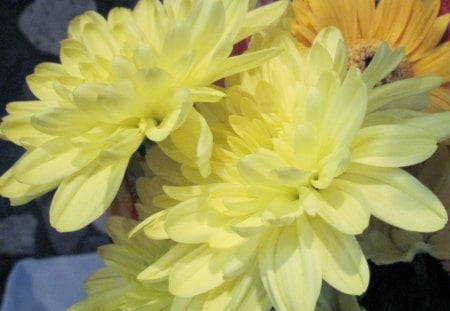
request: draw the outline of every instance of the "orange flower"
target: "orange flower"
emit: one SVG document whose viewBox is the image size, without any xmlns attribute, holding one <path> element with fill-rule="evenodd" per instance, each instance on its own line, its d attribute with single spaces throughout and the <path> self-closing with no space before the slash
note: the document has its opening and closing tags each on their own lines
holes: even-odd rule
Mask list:
<svg viewBox="0 0 450 311">
<path fill-rule="evenodd" d="M 402 64 L 387 78 L 387 82 L 415 76 L 438 75 L 444 78 L 444 84 L 432 92 L 432 103 L 427 107 L 427 111 L 437 111 L 450 110 L 450 42 L 447 41 L 440 43 L 448 27 L 450 14 L 439 15 L 440 5 L 440 0 L 381 0 L 377 2 L 372 0 L 342 0 L 338 1 L 318 0 L 293 0 L 294 19 L 292 25 L 292 31 L 300 44 L 310 46 L 318 32 L 325 27 L 333 25 L 340 29 L 350 50 L 350 62 L 363 70 L 373 55 L 380 42 L 385 41 L 389 43 L 392 48 L 403 48 L 405 52 L 405 58 Z"/>
</svg>

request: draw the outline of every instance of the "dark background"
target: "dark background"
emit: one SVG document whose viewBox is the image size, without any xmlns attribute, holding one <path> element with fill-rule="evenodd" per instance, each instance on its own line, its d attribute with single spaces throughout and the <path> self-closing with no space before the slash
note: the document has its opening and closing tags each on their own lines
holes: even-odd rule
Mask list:
<svg viewBox="0 0 450 311">
<path fill-rule="evenodd" d="M 51 194 L 23 206 L 10 207 L 8 200 L 0 197 L 0 304 L 6 278 L 13 264 L 19 259 L 30 256 L 40 258 L 51 256 L 92 252 L 100 245 L 108 242 L 108 239 L 99 226 L 91 225 L 77 232 L 61 234 L 50 228 L 48 224 L 48 206 L 51 199 Z M 371 265 L 371 281 L 368 292 L 360 299 L 369 311 L 446 311 L 450 310 L 450 280 L 437 261 L 426 255 L 418 255 L 412 264 L 399 264 L 378 267 Z M 18 20 L 22 13 L 35 1 L 45 2 L 47 0 L 0 0 L 0 116 L 5 115 L 5 105 L 11 101 L 33 99 L 25 84 L 25 78 L 37 64 L 45 61 L 58 62 L 58 56 L 41 47 L 46 45 L 42 42 L 33 44 L 29 38 L 19 27 Z M 22 149 L 8 142 L 0 140 L 0 173 L 5 172 L 22 153 Z M 118 6 L 133 7 L 136 1 L 129 0 L 95 0 L 97 11 L 104 15 L 113 7 Z M 73 2 L 80 2 L 84 0 L 67 0 L 67 11 L 74 10 Z M 35 18 L 48 19 L 47 15 L 43 14 Z M 54 27 L 66 29 L 67 25 L 55 25 Z M 51 3 L 55 1 L 48 0 L 48 10 L 52 9 Z M 80 14 L 74 11 L 73 16 Z"/>
</svg>

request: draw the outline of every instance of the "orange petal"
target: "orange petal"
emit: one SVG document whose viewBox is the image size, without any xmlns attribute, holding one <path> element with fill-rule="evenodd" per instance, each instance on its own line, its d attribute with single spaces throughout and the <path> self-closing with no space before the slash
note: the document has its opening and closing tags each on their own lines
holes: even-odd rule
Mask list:
<svg viewBox="0 0 450 311">
<path fill-rule="evenodd" d="M 376 8 L 374 24 L 374 37 L 377 39 L 387 41 L 397 47 L 398 40 L 405 32 L 409 26 L 408 22 L 410 19 L 412 9 L 414 5 L 418 1 L 410 0 L 399 1 L 393 0 L 381 0 Z"/>
<path fill-rule="evenodd" d="M 407 58 L 411 52 L 415 50 L 418 46 L 422 44 L 433 25 L 439 10 L 439 0 L 425 0 L 420 2 L 416 1 L 414 4 L 412 14 L 408 26 L 405 30 L 401 38 L 399 39 L 398 44 L 404 47 Z"/>
<path fill-rule="evenodd" d="M 370 30 L 374 16 L 375 12 L 375 2 L 371 0 L 356 0 L 352 2 L 352 6 L 356 8 L 359 28 L 359 39 L 369 39 Z"/>
<path fill-rule="evenodd" d="M 432 112 L 437 112 L 450 111 L 450 85 L 447 86 L 449 87 L 441 87 L 436 89 L 431 92 L 431 102 L 426 108 L 424 111 L 434 113 Z"/>
<path fill-rule="evenodd" d="M 446 82 L 450 81 L 450 68 L 449 64 L 450 54 L 450 42 L 446 42 L 433 50 L 414 64 L 413 67 L 414 74 L 419 76 L 428 75 L 438 75 L 444 78 Z"/>
<path fill-rule="evenodd" d="M 426 39 L 413 51 L 411 53 L 408 58 L 409 62 L 413 62 L 419 59 L 425 54 L 429 52 L 438 45 L 446 31 L 450 20 L 450 14 L 446 14 L 439 17 L 435 20 L 432 26 L 429 30 L 425 37 Z"/>
</svg>

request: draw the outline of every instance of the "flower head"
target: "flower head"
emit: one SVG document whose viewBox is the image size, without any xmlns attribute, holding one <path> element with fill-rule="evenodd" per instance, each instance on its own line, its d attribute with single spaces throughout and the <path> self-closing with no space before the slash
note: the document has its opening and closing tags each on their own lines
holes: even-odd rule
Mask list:
<svg viewBox="0 0 450 311">
<path fill-rule="evenodd" d="M 377 2 L 372 0 L 349 0 L 332 2 L 320 0 L 294 0 L 293 4 L 294 18 L 292 25 L 292 32 L 300 43 L 309 47 L 322 28 L 329 26 L 335 26 L 340 29 L 350 50 L 350 62 L 357 65 L 363 70 L 370 62 L 374 53 L 381 42 L 386 42 L 393 48 L 403 48 L 405 52 L 405 59 L 390 76 L 383 83 L 412 77 L 434 75 L 443 77 L 445 83 L 450 81 L 450 68 L 447 64 L 450 57 L 450 42 L 440 42 L 448 27 L 450 15 L 446 14 L 438 16 L 440 1 L 435 0 L 425 3 L 419 0 L 398 1 L 394 0 L 382 0 Z M 443 86 L 432 91 L 432 103 L 427 109 L 431 111 L 444 111 L 449 110 L 450 100 L 450 88 Z"/>
<path fill-rule="evenodd" d="M 109 217 L 106 223 L 108 231 L 114 243 L 99 247 L 98 254 L 107 265 L 89 277 L 85 284 L 88 297 L 70 308 L 71 311 L 82 310 L 215 310 L 219 308 L 226 310 L 268 310 L 270 302 L 267 296 L 259 285 L 260 281 L 257 275 L 257 268 L 255 264 L 238 277 L 206 293 L 192 297 L 175 296 L 168 291 L 167 276 L 167 269 L 158 265 L 161 260 L 171 260 L 170 257 L 175 258 L 174 254 L 190 254 L 196 246 L 178 244 L 168 241 L 157 241 L 149 239 L 143 234 L 137 235 L 129 239 L 127 234 L 138 223 L 135 221 L 119 217 Z M 154 269 L 151 281 L 143 281 L 137 278 L 143 269 L 154 263 L 159 269 Z M 209 268 L 207 266 L 197 266 L 198 271 Z M 146 270 L 149 276 L 151 271 Z"/>
<path fill-rule="evenodd" d="M 98 253 L 106 265 L 90 276 L 86 282 L 85 287 L 88 297 L 70 308 L 70 310 L 125 310 L 130 307 L 137 308 L 145 306 L 152 309 L 162 310 L 171 304 L 174 297 L 164 289 L 164 284 L 156 282 L 151 284 L 137 281 L 136 277 L 143 268 L 159 259 L 174 244 L 169 241 L 153 241 L 140 234 L 128 240 L 128 232 L 138 223 L 136 221 L 111 215 L 105 223 L 108 233 L 114 244 L 103 245 L 98 249 Z"/>
<path fill-rule="evenodd" d="M 257 69 L 244 73 L 237 79 L 228 80 L 228 98 L 213 106 L 199 105 L 198 109 L 205 117 L 213 132 L 214 144 L 211 161 L 212 173 L 208 178 L 202 177 L 183 155 L 183 134 L 177 133 L 151 152 L 159 165 L 148 163 L 155 176 L 152 185 L 174 179 L 162 188 L 165 193 L 153 198 L 151 208 L 158 206 L 164 209 L 143 221 L 134 231 L 144 228 L 147 235 L 157 239 L 169 238 L 181 243 L 192 244 L 195 250 L 188 254 L 171 254 L 178 258 L 167 274 L 170 292 L 180 296 L 193 296 L 212 289 L 240 275 L 254 262 L 258 263 L 260 278 L 273 306 L 278 310 L 314 310 L 323 279 L 339 291 L 349 294 L 360 294 L 368 287 L 369 271 L 365 258 L 354 236 L 361 233 L 368 226 L 370 215 L 405 229 L 428 232 L 442 228 L 447 220 L 446 211 L 436 196 L 419 182 L 400 168 L 420 162 L 432 155 L 439 141 L 450 137 L 450 114 L 426 115 L 411 110 L 398 108 L 415 93 L 416 99 L 423 99 L 413 82 L 401 92 L 384 89 L 384 96 L 379 93 L 374 77 L 381 77 L 390 65 L 379 66 L 362 75 L 357 68 L 347 69 L 345 46 L 338 31 L 332 28 L 321 31 L 310 49 L 301 55 L 289 36 L 277 32 L 273 37 L 259 38 L 262 46 L 282 46 L 286 52 Z M 158 267 L 170 265 L 167 258 L 141 272 L 140 279 L 151 280 Z M 396 59 L 395 54 L 381 47 L 377 59 Z M 432 89 L 437 83 L 428 80 L 426 90 Z M 387 112 L 396 113 L 398 119 L 386 118 Z M 209 270 L 196 271 L 207 263 L 211 264 Z M 434 128 L 428 124 L 433 121 L 440 124 Z M 188 280 L 199 280 L 195 285 Z"/>
<path fill-rule="evenodd" d="M 191 159 L 205 176 L 209 174 L 209 159 L 211 148 L 211 134 L 206 123 L 193 107 L 193 102 L 216 102 L 226 95 L 211 84 L 216 80 L 256 66 L 279 53 L 274 49 L 257 51 L 230 58 L 233 44 L 271 24 L 285 11 L 287 1 L 280 1 L 264 8 L 248 11 L 249 1 L 215 0 L 181 0 L 165 1 L 163 5 L 157 0 L 140 0 L 133 10 L 118 8 L 112 10 L 106 19 L 94 12 L 88 12 L 74 19 L 69 26 L 68 38 L 61 42 L 61 64 L 47 63 L 39 64 L 27 80 L 30 89 L 39 100 L 10 103 L 7 108 L 9 115 L 4 118 L 0 128 L 3 137 L 26 148 L 26 152 L 19 160 L 0 180 L 0 194 L 11 199 L 13 204 L 20 204 L 58 187 L 51 207 L 50 216 L 51 224 L 60 231 L 76 230 L 98 217 L 110 204 L 119 187 L 130 158 L 145 138 L 157 142 L 163 141 L 181 126 L 190 127 L 192 136 L 186 143 L 192 150 Z"/>
</svg>

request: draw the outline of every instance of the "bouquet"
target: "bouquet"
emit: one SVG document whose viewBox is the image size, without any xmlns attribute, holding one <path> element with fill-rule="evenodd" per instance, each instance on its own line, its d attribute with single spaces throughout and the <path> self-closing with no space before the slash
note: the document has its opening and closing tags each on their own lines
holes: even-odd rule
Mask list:
<svg viewBox="0 0 450 311">
<path fill-rule="evenodd" d="M 312 0 L 276 1 L 224 0 L 139 0 L 134 9 L 114 8 L 106 18 L 91 10 L 75 18 L 69 25 L 67 38 L 61 42 L 60 63 L 42 63 L 26 81 L 36 100 L 10 103 L 0 126 L 1 137 L 25 148 L 25 153 L 0 179 L 0 194 L 18 206 L 56 189 L 48 216 L 53 227 L 62 232 L 74 231 L 88 225 L 109 209 L 106 227 L 113 242 L 97 249 L 106 266 L 86 280 L 87 298 L 73 306 L 71 310 L 251 310 L 351 311 L 365 310 L 357 298 L 368 290 L 370 273 L 368 261 L 381 265 L 413 260 L 416 254 L 426 253 L 440 260 L 450 260 L 450 235 L 448 221 L 450 170 L 448 142 L 450 138 L 450 44 L 445 39 L 450 14 L 440 14 L 440 1 L 351 0 L 335 1 Z"/>
</svg>

